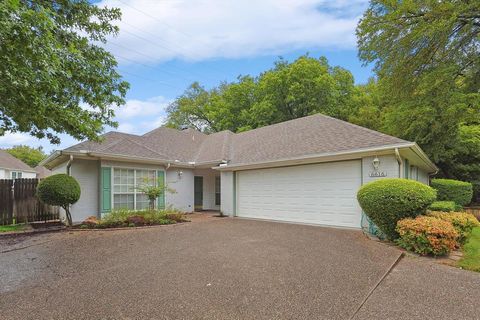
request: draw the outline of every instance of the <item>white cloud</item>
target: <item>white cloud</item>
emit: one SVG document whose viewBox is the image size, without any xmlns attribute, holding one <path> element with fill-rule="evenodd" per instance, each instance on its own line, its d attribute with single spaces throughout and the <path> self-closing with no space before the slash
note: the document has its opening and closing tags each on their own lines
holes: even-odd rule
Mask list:
<svg viewBox="0 0 480 320">
<path fill-rule="evenodd" d="M 129 64 L 133 61 L 155 63 L 177 58 L 194 61 L 216 58 L 236 58 L 260 55 L 282 54 L 297 49 L 313 49 L 317 48 L 338 49 L 355 47 L 355 28 L 359 18 L 368 4 L 367 0 L 337 1 L 315 0 L 259 0 L 241 1 L 209 0 L 178 0 L 164 1 L 142 0 L 104 0 L 98 5 L 121 8 L 123 15 L 118 38 L 113 39 L 108 48 L 115 54 L 122 64 Z"/>
<path fill-rule="evenodd" d="M 7 133 L 3 136 L 0 136 L 0 148 L 8 148 L 14 145 L 24 144 L 28 144 L 28 143 L 33 141 L 34 139 L 33 137 L 27 134 L 23 133 Z"/>
<path fill-rule="evenodd" d="M 132 99 L 127 100 L 125 105 L 116 110 L 116 120 L 120 123 L 117 129 L 107 127 L 105 131 L 113 130 L 127 133 L 138 134 L 143 134 L 162 125 L 166 119 L 166 108 L 171 101 L 161 96 L 144 99 L 146 100 Z M 47 153 L 53 150 L 60 150 L 80 142 L 70 136 L 65 134 L 60 134 L 61 145 L 51 145 L 47 139 L 38 139 L 26 133 L 7 133 L 3 136 L 0 136 L 0 149 L 9 148 L 13 145 L 24 144 L 34 147 L 42 146 Z"/>
<path fill-rule="evenodd" d="M 152 116 L 160 114 L 165 112 L 166 108 L 171 101 L 161 96 L 157 96 L 146 100 L 130 99 L 126 101 L 126 104 L 118 108 L 116 112 L 116 118 L 120 120 L 123 119 L 129 119 L 140 116 L 142 117 L 147 116 Z"/>
<path fill-rule="evenodd" d="M 117 129 L 119 131 L 125 133 L 136 133 L 136 128 L 133 124 L 129 123 L 120 123 Z"/>
</svg>

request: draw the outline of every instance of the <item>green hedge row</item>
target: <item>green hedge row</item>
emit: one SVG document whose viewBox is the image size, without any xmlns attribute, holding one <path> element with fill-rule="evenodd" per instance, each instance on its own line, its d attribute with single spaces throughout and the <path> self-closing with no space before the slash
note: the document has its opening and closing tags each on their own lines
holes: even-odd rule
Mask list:
<svg viewBox="0 0 480 320">
<path fill-rule="evenodd" d="M 464 206 L 470 203 L 472 199 L 473 193 L 473 188 L 471 183 L 457 180 L 449 179 L 434 179 L 431 181 L 431 185 L 437 192 L 437 201 L 452 201 L 459 205 Z"/>
</svg>

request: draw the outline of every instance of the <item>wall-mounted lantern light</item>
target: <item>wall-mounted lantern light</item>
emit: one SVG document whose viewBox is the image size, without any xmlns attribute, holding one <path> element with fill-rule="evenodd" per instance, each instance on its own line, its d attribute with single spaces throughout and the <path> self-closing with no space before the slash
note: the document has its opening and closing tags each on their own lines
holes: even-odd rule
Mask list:
<svg viewBox="0 0 480 320">
<path fill-rule="evenodd" d="M 380 163 L 380 161 L 378 157 L 375 157 L 372 162 L 372 163 L 374 170 L 378 170 Z"/>
</svg>

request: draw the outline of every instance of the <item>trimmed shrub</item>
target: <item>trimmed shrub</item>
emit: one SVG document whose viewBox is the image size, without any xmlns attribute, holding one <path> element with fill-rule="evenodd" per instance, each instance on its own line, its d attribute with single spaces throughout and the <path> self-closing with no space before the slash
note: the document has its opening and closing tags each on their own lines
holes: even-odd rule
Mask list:
<svg viewBox="0 0 480 320">
<path fill-rule="evenodd" d="M 176 213 L 167 213 L 166 216 L 167 219 L 172 220 L 176 222 L 186 222 L 190 221 L 186 219 L 185 214 L 181 213 L 180 213 L 174 212 Z"/>
<path fill-rule="evenodd" d="M 186 222 L 187 220 L 183 218 L 183 214 L 175 210 L 169 208 L 164 210 L 139 210 L 137 211 L 125 209 L 120 209 L 112 211 L 104 216 L 101 220 L 99 220 L 97 225 L 92 227 L 99 228 L 107 228 L 135 226 L 148 225 L 153 225 L 174 224 L 178 222 Z"/>
<path fill-rule="evenodd" d="M 434 202 L 436 198 L 436 191 L 428 186 L 419 182 L 405 179 L 394 178 L 392 179 L 382 179 L 371 182 L 361 187 L 357 194 L 357 198 L 362 208 L 366 214 L 390 240 L 399 237 L 396 230 L 397 222 L 402 219 L 410 217 L 415 217 L 425 212 L 426 208 Z"/>
<path fill-rule="evenodd" d="M 60 206 L 65 210 L 68 224 L 72 226 L 72 220 L 69 208 L 71 204 L 75 203 L 79 200 L 81 193 L 80 186 L 76 179 L 66 174 L 56 174 L 41 180 L 37 188 L 37 197 L 43 202 L 50 205 Z"/>
<path fill-rule="evenodd" d="M 471 183 L 457 180 L 449 179 L 433 179 L 431 182 L 431 187 L 437 190 L 437 200 L 442 201 L 453 201 L 457 204 L 463 206 L 467 205 L 471 202 L 473 194 L 473 188 Z"/>
<path fill-rule="evenodd" d="M 480 226 L 480 222 L 471 214 L 464 212 L 439 212 L 433 211 L 428 213 L 428 216 L 434 217 L 442 220 L 450 222 L 456 230 L 458 234 L 458 238 L 457 240 L 460 245 L 462 245 L 466 242 L 472 231 L 476 227 Z"/>
<path fill-rule="evenodd" d="M 398 245 L 410 251 L 423 255 L 445 255 L 458 246 L 457 239 L 459 235 L 451 223 L 447 221 L 433 217 L 420 216 L 413 219 L 411 218 L 404 219 L 399 221 L 396 228 L 400 237 L 395 241 Z"/>
<path fill-rule="evenodd" d="M 438 211 L 447 212 L 456 211 L 457 207 L 457 205 L 452 201 L 435 201 L 430 205 L 428 209 L 434 211 Z"/>
</svg>

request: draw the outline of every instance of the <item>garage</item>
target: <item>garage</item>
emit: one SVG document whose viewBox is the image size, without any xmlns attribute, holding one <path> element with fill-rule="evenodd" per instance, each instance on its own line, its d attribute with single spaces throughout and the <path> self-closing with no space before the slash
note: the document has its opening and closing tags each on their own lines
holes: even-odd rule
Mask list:
<svg viewBox="0 0 480 320">
<path fill-rule="evenodd" d="M 361 218 L 361 210 L 356 199 L 356 194 L 361 185 L 362 178 L 361 165 L 361 160 L 335 162 L 265 169 L 248 170 L 237 172 L 237 216 L 241 217 L 285 221 L 343 227 L 360 228 Z"/>
</svg>

